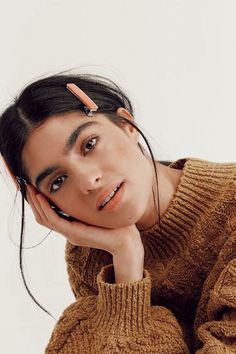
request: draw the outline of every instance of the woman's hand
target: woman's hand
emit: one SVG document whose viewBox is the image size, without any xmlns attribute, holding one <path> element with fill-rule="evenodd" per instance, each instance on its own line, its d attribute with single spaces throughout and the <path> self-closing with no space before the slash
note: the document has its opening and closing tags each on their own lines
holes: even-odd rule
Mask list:
<svg viewBox="0 0 236 354">
<path fill-rule="evenodd" d="M 127 262 L 127 254 L 135 254 L 136 258 L 140 257 L 142 263 L 144 256 L 144 251 L 143 246 L 139 232 L 135 224 L 116 229 L 109 229 L 97 226 L 88 225 L 79 221 L 69 221 L 57 215 L 57 214 L 51 207 L 46 197 L 37 191 L 35 187 L 31 185 L 27 185 L 27 198 L 34 214 L 36 221 L 40 224 L 61 234 L 67 238 L 71 244 L 86 247 L 101 249 L 107 251 L 120 260 L 121 260 L 123 253 Z"/>
</svg>

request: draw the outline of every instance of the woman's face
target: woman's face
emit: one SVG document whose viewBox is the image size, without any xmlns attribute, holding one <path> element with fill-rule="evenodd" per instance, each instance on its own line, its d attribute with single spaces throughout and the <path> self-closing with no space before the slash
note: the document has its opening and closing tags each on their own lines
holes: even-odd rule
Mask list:
<svg viewBox="0 0 236 354">
<path fill-rule="evenodd" d="M 98 113 L 92 117 L 88 117 L 81 112 L 74 112 L 68 114 L 52 116 L 38 128 L 31 133 L 23 150 L 22 157 L 24 166 L 32 184 L 42 193 L 62 210 L 77 219 L 88 224 L 110 228 L 117 228 L 138 223 L 147 213 L 152 197 L 153 171 L 150 161 L 143 155 L 138 146 L 138 133 L 131 125 L 124 123 L 119 127 L 107 119 L 104 114 Z M 96 205 L 98 196 L 106 187 L 114 183 L 118 185 L 124 181 L 124 192 L 121 201 L 111 210 L 98 210 Z M 68 140 L 74 130 L 86 123 L 91 124 L 79 134 L 75 134 Z M 122 111 L 125 118 L 132 119 L 129 113 L 123 109 Z"/>
</svg>

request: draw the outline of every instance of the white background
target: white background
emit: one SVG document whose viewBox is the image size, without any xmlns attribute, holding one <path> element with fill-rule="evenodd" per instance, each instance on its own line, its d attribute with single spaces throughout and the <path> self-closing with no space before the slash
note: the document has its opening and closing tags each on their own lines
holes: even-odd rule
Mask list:
<svg viewBox="0 0 236 354">
<path fill-rule="evenodd" d="M 26 84 L 41 76 L 76 67 L 79 73 L 85 71 L 104 75 L 116 81 L 129 95 L 134 105 L 136 118 L 154 150 L 156 159 L 176 159 L 189 156 L 221 162 L 235 162 L 236 66 L 236 2 L 224 0 L 121 0 L 77 1 L 42 0 L 0 1 L 0 41 L 1 45 L 0 90 L 0 106 L 1 112 Z M 0 307 L 1 318 L 0 325 L 1 352 L 5 354 L 42 354 L 56 322 L 36 306 L 26 292 L 20 275 L 18 249 L 13 242 L 19 245 L 20 227 L 20 197 L 14 207 L 14 188 L 1 164 L 0 189 L 0 231 L 0 282 L 1 286 Z M 65 238 L 53 232 L 39 247 L 24 250 L 24 269 L 28 285 L 39 302 L 57 318 L 74 299 L 68 283 L 64 256 Z M 47 233 L 47 229 L 36 224 L 31 211 L 27 209 L 25 243 L 29 247 L 41 241 Z"/>
</svg>

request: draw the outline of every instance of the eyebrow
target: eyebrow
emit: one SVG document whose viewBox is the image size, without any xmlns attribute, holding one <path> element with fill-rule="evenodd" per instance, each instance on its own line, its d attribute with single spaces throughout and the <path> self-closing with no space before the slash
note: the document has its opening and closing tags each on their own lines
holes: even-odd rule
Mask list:
<svg viewBox="0 0 236 354">
<path fill-rule="evenodd" d="M 94 125 L 101 125 L 99 122 L 95 121 L 89 121 L 79 126 L 73 131 L 69 137 L 66 142 L 66 144 L 63 150 L 63 154 L 67 154 L 71 151 L 75 144 L 78 138 L 83 131 Z M 54 165 L 48 167 L 42 171 L 36 176 L 35 181 L 36 188 L 39 189 L 41 184 L 43 180 L 44 179 L 60 167 L 58 165 Z"/>
</svg>

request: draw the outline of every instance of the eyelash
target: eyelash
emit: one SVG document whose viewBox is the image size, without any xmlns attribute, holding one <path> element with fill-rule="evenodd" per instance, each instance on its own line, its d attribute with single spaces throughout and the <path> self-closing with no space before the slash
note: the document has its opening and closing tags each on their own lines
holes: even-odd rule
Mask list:
<svg viewBox="0 0 236 354">
<path fill-rule="evenodd" d="M 96 146 L 99 139 L 99 137 L 97 136 L 93 137 L 92 137 L 85 141 L 82 145 L 82 150 L 84 153 L 84 148 L 88 143 L 94 139 L 96 139 L 96 141 L 95 145 L 94 144 L 91 150 L 90 148 L 90 151 L 94 149 L 95 146 Z M 65 177 L 63 174 L 62 176 L 58 176 L 57 178 L 53 180 L 49 187 L 49 193 L 52 194 L 56 193 L 61 187 L 60 187 L 55 191 L 52 189 L 54 184 L 59 178 L 64 177 Z M 87 154 L 88 153 L 84 154 L 87 155 Z"/>
</svg>

